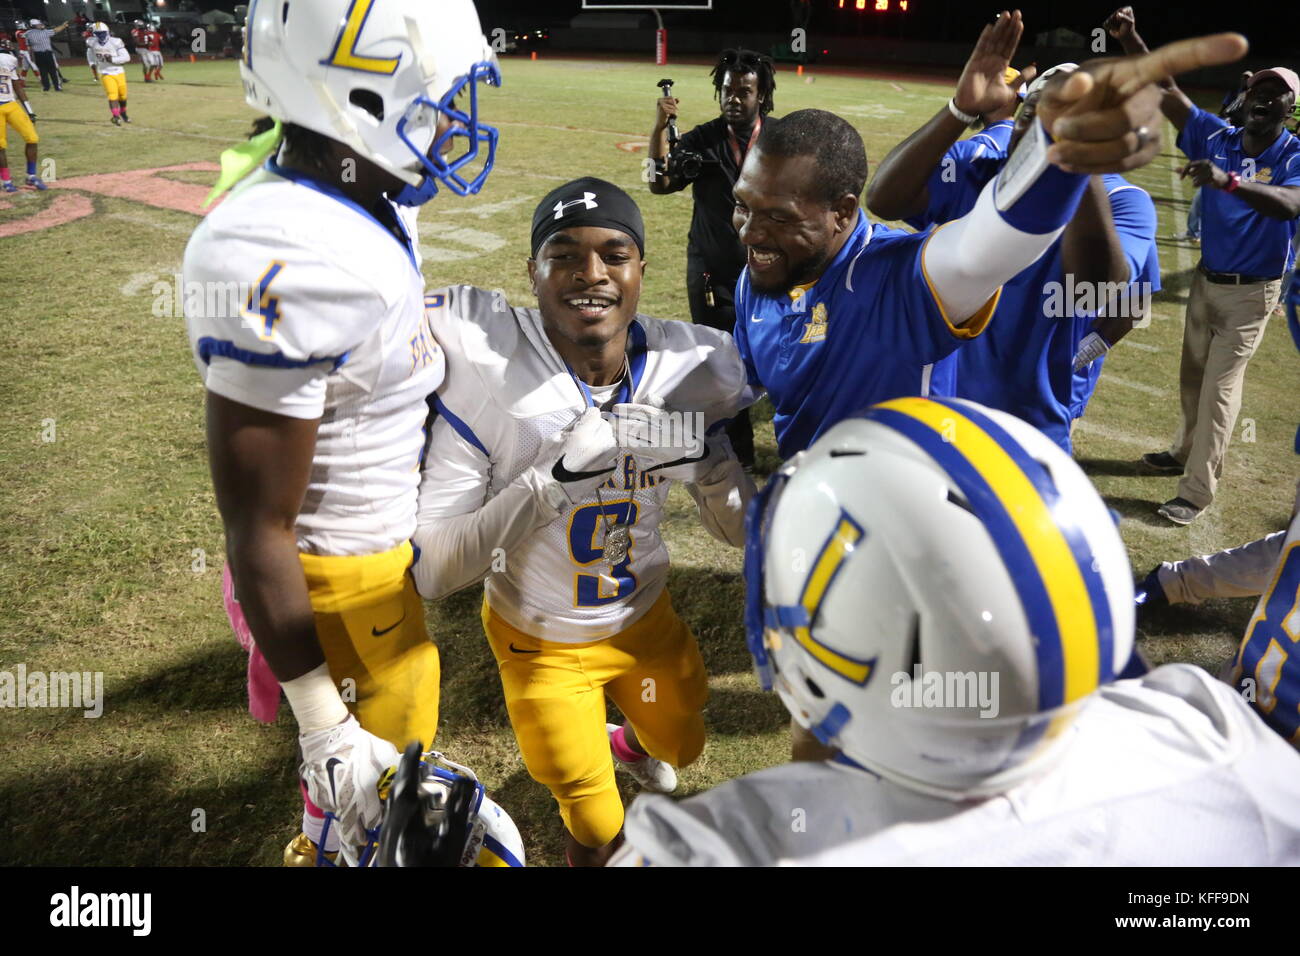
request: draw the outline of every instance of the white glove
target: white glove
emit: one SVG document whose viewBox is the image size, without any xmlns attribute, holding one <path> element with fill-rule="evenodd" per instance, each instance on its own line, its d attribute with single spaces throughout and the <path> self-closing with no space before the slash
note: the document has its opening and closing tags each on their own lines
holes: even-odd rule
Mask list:
<svg viewBox="0 0 1300 956">
<path fill-rule="evenodd" d="M 613 407 L 613 428 L 620 447 L 632 451 L 643 470 L 689 458 L 699 458 L 704 451 L 703 421 L 701 415 L 684 412 L 671 412 L 655 405 L 631 403 L 620 403 Z"/>
<path fill-rule="evenodd" d="M 1098 358 L 1104 356 L 1111 348 L 1110 344 L 1097 332 L 1091 332 L 1081 341 L 1073 362 L 1073 371 L 1077 372 L 1089 365 Z"/>
<path fill-rule="evenodd" d="M 376 786 L 385 770 L 397 764 L 400 755 L 392 744 L 365 731 L 354 716 L 350 715 L 342 724 L 299 736 L 299 743 L 304 757 L 299 772 L 306 785 L 309 797 L 320 808 L 339 817 L 340 840 L 355 847 L 366 844 L 366 831 L 380 825 L 383 805 Z"/>
<path fill-rule="evenodd" d="M 596 407 L 587 408 L 575 424 L 549 438 L 539 451 L 534 470 L 543 481 L 552 487 L 559 487 L 571 503 L 575 504 L 583 500 L 609 479 L 617 464 L 619 453 L 613 429 Z"/>
</svg>

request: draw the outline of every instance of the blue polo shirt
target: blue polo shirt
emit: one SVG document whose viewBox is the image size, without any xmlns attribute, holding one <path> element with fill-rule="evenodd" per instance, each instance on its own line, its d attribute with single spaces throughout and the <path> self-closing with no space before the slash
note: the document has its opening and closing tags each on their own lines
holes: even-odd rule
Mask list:
<svg viewBox="0 0 1300 956">
<path fill-rule="evenodd" d="M 957 395 L 1012 414 L 1035 426 L 1069 454 L 1072 450 L 1069 426 L 1082 415 L 1099 379 L 1104 358 L 1074 373 L 1072 361 L 1082 339 L 1088 335 L 1099 313 L 1097 290 L 1078 288 L 1065 276 L 1059 240 L 1036 262 L 1006 284 L 988 331 L 958 355 Z M 1129 295 L 1114 297 L 1118 306 L 1135 310 L 1142 301 L 1143 286 L 1151 294 L 1161 289 L 1158 250 L 1155 240 L 1158 219 L 1150 194 L 1116 174 L 1103 175 L 1114 223 L 1129 267 Z"/>
<path fill-rule="evenodd" d="M 1014 415 L 1034 425 L 1068 453 L 1072 451 L 1069 426 L 1084 410 L 1097 384 L 1104 358 L 1075 373 L 1072 360 L 1082 339 L 1090 332 L 1098 311 L 1064 276 L 1059 239 L 1032 265 L 1005 285 L 992 321 L 984 334 L 961 350 L 957 362 L 956 395 Z M 929 203 L 925 213 L 906 222 L 921 230 L 965 216 L 973 209 L 981 191 L 1001 170 L 1007 155 L 1005 142 L 999 151 L 973 137 L 954 144 L 928 181 Z M 1113 217 L 1129 266 L 1130 282 L 1148 283 L 1151 294 L 1161 288 L 1154 205 L 1148 193 L 1117 175 L 1103 176 Z"/>
<path fill-rule="evenodd" d="M 1296 221 L 1274 219 L 1253 209 L 1238 196 L 1210 187 L 1202 187 L 1202 231 L 1201 254 L 1206 268 L 1212 271 L 1258 276 L 1279 277 L 1289 269 L 1292 257 L 1291 244 L 1296 228 Z M 1248 157 L 1242 146 L 1243 130 L 1204 110 L 1194 107 L 1177 140 L 1177 146 L 1190 160 L 1207 159 L 1228 172 L 1236 172 L 1244 179 L 1267 185 L 1286 186 L 1300 185 L 1300 140 L 1285 130 L 1263 153 L 1255 157 Z"/>
<path fill-rule="evenodd" d="M 956 143 L 947 151 L 944 158 L 931 174 L 927 183 L 929 200 L 927 208 L 921 215 L 904 219 L 905 223 L 922 232 L 931 226 L 958 219 L 970 212 L 982 189 L 998 172 L 1008 155 L 1008 146 L 1014 124 L 1009 120 L 993 124 L 980 133 Z"/>
<path fill-rule="evenodd" d="M 856 227 L 837 256 L 813 284 L 772 296 L 751 289 L 747 268 L 737 283 L 735 340 L 746 365 L 751 385 L 765 387 L 775 407 L 774 430 L 782 460 L 807 447 L 830 427 L 868 405 L 902 396 L 953 396 L 955 365 L 952 354 L 964 340 L 976 337 L 987 322 L 990 309 L 984 309 L 964 327 L 952 327 L 943 314 L 922 271 L 921 253 L 928 236 L 889 228 L 869 221 L 860 210 Z"/>
</svg>

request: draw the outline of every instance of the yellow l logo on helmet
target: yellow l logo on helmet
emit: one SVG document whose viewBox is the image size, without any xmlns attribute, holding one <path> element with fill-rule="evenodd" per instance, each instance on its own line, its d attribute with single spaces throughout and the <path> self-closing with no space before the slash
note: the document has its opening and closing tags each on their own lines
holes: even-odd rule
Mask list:
<svg viewBox="0 0 1300 956">
<path fill-rule="evenodd" d="M 384 58 L 367 57 L 357 54 L 356 47 L 366 19 L 373 5 L 376 0 L 353 0 L 330 56 L 321 62 L 326 65 L 365 72 L 392 75 L 397 69 L 400 57 Z"/>
</svg>

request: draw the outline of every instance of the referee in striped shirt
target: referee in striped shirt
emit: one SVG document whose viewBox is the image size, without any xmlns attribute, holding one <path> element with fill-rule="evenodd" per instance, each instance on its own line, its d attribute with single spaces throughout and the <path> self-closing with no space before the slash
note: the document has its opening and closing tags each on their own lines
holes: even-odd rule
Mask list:
<svg viewBox="0 0 1300 956">
<path fill-rule="evenodd" d="M 62 91 L 61 77 L 52 47 L 52 37 L 65 29 L 68 25 L 68 20 L 53 29 L 46 28 L 44 22 L 39 20 L 32 20 L 26 33 L 29 50 L 33 57 L 40 74 L 43 90 L 49 92 L 52 83 L 55 91 Z"/>
</svg>

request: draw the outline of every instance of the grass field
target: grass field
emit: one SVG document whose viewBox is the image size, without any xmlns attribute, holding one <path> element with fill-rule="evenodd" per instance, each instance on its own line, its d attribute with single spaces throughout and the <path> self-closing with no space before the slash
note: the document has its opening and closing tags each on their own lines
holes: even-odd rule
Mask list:
<svg viewBox="0 0 1300 956">
<path fill-rule="evenodd" d="M 274 726 L 257 725 L 244 709 L 244 660 L 220 609 L 222 537 L 207 473 L 200 388 L 181 319 L 165 296 L 197 217 L 192 198 L 215 179 L 215 165 L 150 174 L 159 167 L 215 163 L 221 149 L 244 137 L 250 121 L 233 62 L 168 65 L 165 83 L 145 86 L 130 66 L 132 127 L 112 127 L 101 91 L 81 68 L 64 94 L 33 94 L 51 191 L 0 198 L 4 309 L 0 329 L 0 670 L 102 671 L 106 701 L 98 720 L 69 709 L 0 710 L 0 864 L 274 865 L 297 824 L 293 722 L 285 707 Z M 1159 211 L 1164 288 L 1152 320 L 1113 352 L 1076 444 L 1076 455 L 1123 520 L 1122 531 L 1139 574 L 1158 561 L 1239 543 L 1284 526 L 1294 489 L 1297 374 L 1284 322 L 1275 319 L 1250 367 L 1237 436 L 1230 450 L 1219 502 L 1196 523 L 1180 530 L 1154 515 L 1155 506 L 1173 495 L 1174 480 L 1138 476 L 1132 464 L 1141 453 L 1164 447 L 1177 422 L 1177 372 L 1183 308 L 1197 249 L 1166 238 L 1182 231 L 1190 190 L 1174 173 L 1179 161 L 1167 128 L 1163 155 L 1130 177 L 1151 192 Z M 469 201 L 442 195 L 421 211 L 421 233 L 428 284 L 475 283 L 525 302 L 527 238 L 532 207 L 554 185 L 579 175 L 598 175 L 637 192 L 647 218 L 649 266 L 641 310 L 666 317 L 687 318 L 684 273 L 690 194 L 650 197 L 639 176 L 662 67 L 613 61 L 506 61 L 505 88 L 484 97 L 484 113 L 503 130 L 498 166 L 483 194 Z M 711 674 L 707 751 L 682 777 L 684 795 L 784 759 L 787 721 L 778 699 L 758 692 L 743 645 L 739 551 L 725 550 L 697 525 L 687 496 L 676 488 L 665 533 L 675 561 L 670 584 L 676 605 L 698 636 Z M 520 826 L 533 864 L 562 864 L 563 829 L 548 792 L 530 780 L 517 753 L 478 616 L 476 588 L 429 608 L 428 621 L 445 660 L 439 747 L 476 770 Z M 873 162 L 944 104 L 951 86 L 909 78 L 821 76 L 809 83 L 785 70 L 778 76 L 777 114 L 812 105 L 836 111 L 858 125 Z M 1238 600 L 1167 612 L 1142 637 L 1152 661 L 1188 660 L 1214 670 L 1236 645 L 1252 605 Z M 716 116 L 705 66 L 673 67 L 685 128 Z M 759 437 L 763 471 L 777 462 L 769 426 Z M 21 150 L 10 135 L 10 164 L 21 173 Z"/>
</svg>

